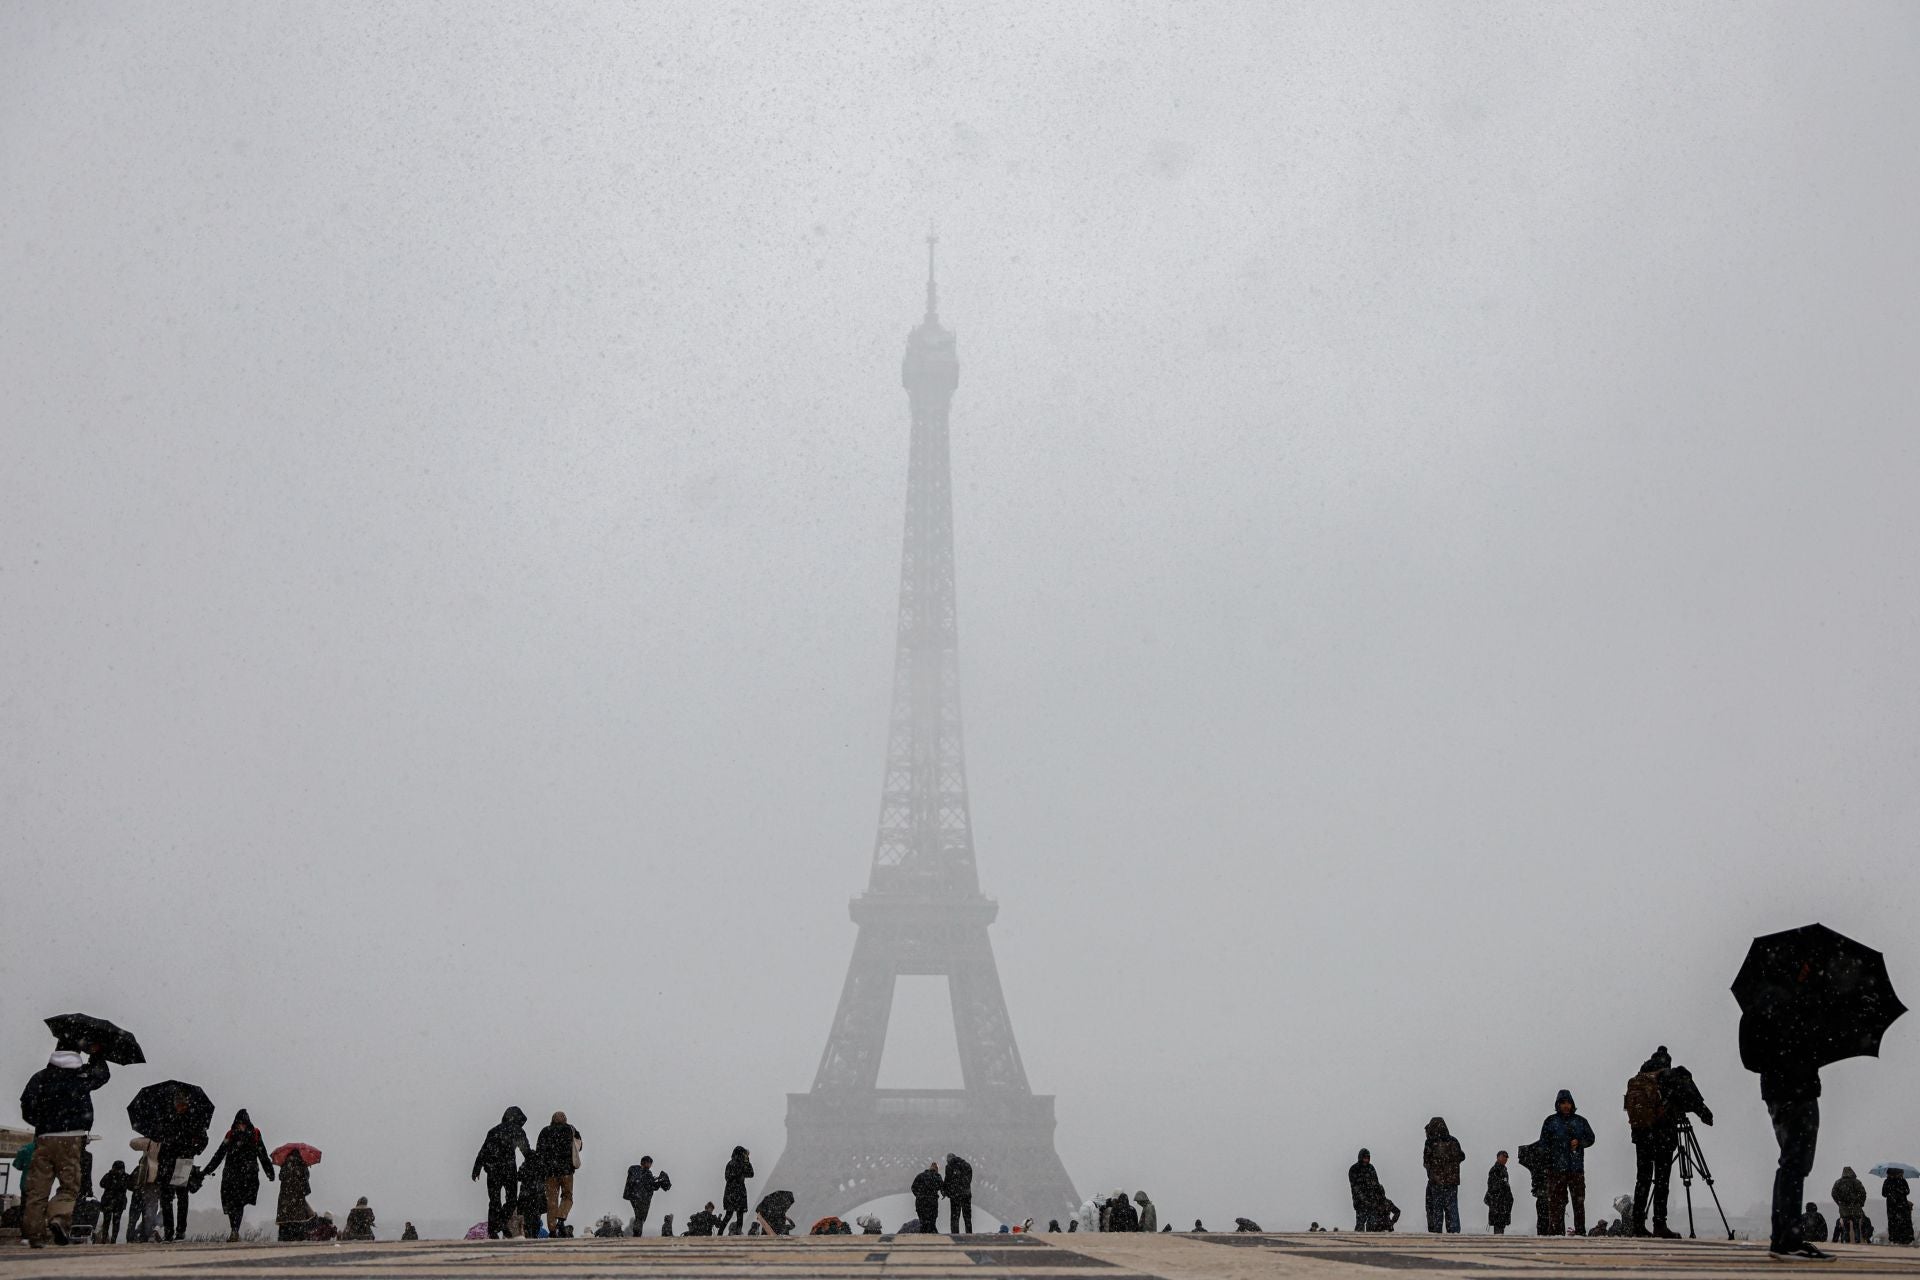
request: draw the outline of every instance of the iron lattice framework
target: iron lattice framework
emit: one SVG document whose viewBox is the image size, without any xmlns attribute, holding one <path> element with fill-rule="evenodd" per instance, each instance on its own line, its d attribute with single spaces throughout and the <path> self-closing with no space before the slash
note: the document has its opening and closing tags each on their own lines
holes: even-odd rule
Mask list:
<svg viewBox="0 0 1920 1280">
<path fill-rule="evenodd" d="M 966 1155 L 975 1167 L 975 1204 L 1000 1221 L 1067 1216 L 1079 1201 L 1053 1146 L 1053 1097 L 1032 1094 L 1016 1044 L 987 931 L 998 906 L 979 891 L 968 800 L 961 723 L 948 417 L 959 373 L 954 334 L 939 323 L 930 236 L 926 316 L 909 336 L 902 374 L 912 418 L 893 701 L 878 830 L 868 889 L 850 905 L 858 933 L 843 992 L 811 1092 L 788 1095 L 787 1146 L 764 1186 L 790 1190 L 806 1218 L 844 1213 L 872 1199 L 905 1191 L 914 1174 L 949 1151 Z M 944 976 L 948 980 L 963 1086 L 957 1090 L 880 1089 L 877 1083 L 897 978 L 901 975 Z"/>
</svg>

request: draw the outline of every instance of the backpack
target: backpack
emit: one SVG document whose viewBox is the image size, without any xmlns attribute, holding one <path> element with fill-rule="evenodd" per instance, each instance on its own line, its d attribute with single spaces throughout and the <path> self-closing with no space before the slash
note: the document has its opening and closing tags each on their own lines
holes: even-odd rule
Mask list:
<svg viewBox="0 0 1920 1280">
<path fill-rule="evenodd" d="M 1623 1102 L 1631 1130 L 1644 1131 L 1659 1125 L 1666 1118 L 1666 1109 L 1655 1072 L 1646 1070 L 1629 1079 Z"/>
</svg>

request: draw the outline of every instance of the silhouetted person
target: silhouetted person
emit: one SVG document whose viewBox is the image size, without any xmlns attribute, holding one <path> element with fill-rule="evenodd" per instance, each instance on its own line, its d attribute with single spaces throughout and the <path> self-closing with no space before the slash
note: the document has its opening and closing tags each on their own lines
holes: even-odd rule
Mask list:
<svg viewBox="0 0 1920 1280">
<path fill-rule="evenodd" d="M 1144 1190 L 1136 1190 L 1133 1200 L 1139 1207 L 1139 1223 L 1138 1230 L 1144 1233 L 1160 1231 L 1157 1214 L 1157 1208 Z"/>
<path fill-rule="evenodd" d="M 1831 1194 L 1836 1205 L 1837 1217 L 1832 1238 L 1835 1243 L 1866 1243 L 1865 1218 L 1866 1188 L 1851 1166 L 1846 1166 L 1840 1178 L 1832 1185 Z"/>
<path fill-rule="evenodd" d="M 535 1145 L 546 1176 L 547 1223 L 550 1236 L 559 1237 L 572 1234 L 566 1223 L 573 1205 L 575 1177 L 583 1141 L 579 1131 L 569 1123 L 565 1111 L 555 1111 L 548 1126 L 542 1128 Z"/>
<path fill-rule="evenodd" d="M 1912 1202 L 1908 1179 L 1899 1168 L 1890 1168 L 1883 1182 L 1882 1195 L 1887 1205 L 1886 1235 L 1889 1245 L 1911 1245 L 1915 1243 Z"/>
<path fill-rule="evenodd" d="M 1372 1163 L 1369 1149 L 1359 1149 L 1357 1161 L 1350 1167 L 1348 1174 L 1357 1232 L 1382 1231 L 1385 1194 L 1377 1172 Z"/>
<path fill-rule="evenodd" d="M 1511 1186 L 1507 1166 L 1509 1155 L 1508 1151 L 1502 1150 L 1497 1153 L 1495 1164 L 1490 1167 L 1487 1177 L 1487 1189 L 1482 1201 L 1488 1209 L 1489 1225 L 1493 1235 L 1503 1235 L 1511 1222 L 1515 1199 Z"/>
<path fill-rule="evenodd" d="M 518 1171 L 514 1205 L 521 1222 L 521 1233 L 524 1238 L 537 1239 L 541 1236 L 543 1218 L 549 1211 L 548 1193 L 549 1179 L 544 1153 L 536 1146 Z"/>
<path fill-rule="evenodd" d="M 973 1230 L 971 1212 L 973 1170 L 969 1161 L 949 1152 L 941 1189 L 949 1201 L 950 1233 L 955 1234 L 966 1233 L 971 1234 Z"/>
<path fill-rule="evenodd" d="M 1561 1089 L 1557 1095 L 1554 1112 L 1543 1121 L 1539 1141 L 1542 1160 L 1548 1172 L 1549 1235 L 1565 1235 L 1568 1204 L 1572 1209 L 1573 1235 L 1586 1235 L 1584 1161 L 1586 1152 L 1594 1143 L 1594 1132 L 1585 1117 L 1578 1114 L 1574 1100 L 1569 1090 Z"/>
<path fill-rule="evenodd" d="M 1808 1242 L 1827 1243 L 1829 1231 L 1827 1222 L 1816 1203 L 1809 1201 L 1800 1226 L 1801 1238 Z"/>
<path fill-rule="evenodd" d="M 684 1236 L 712 1236 L 716 1234 L 722 1220 L 714 1212 L 715 1205 L 710 1201 L 705 1203 L 703 1209 L 692 1214 L 688 1217 Z"/>
<path fill-rule="evenodd" d="M 116 1243 L 129 1198 L 130 1178 L 126 1170 L 124 1161 L 115 1160 L 110 1169 L 100 1180 L 100 1216 L 94 1238 L 97 1242 Z"/>
<path fill-rule="evenodd" d="M 642 1236 L 645 1222 L 650 1213 L 651 1200 L 656 1191 L 671 1189 L 671 1181 L 664 1172 L 657 1175 L 652 1170 L 652 1156 L 643 1156 L 639 1164 L 629 1168 L 623 1196 L 630 1205 L 633 1215 L 631 1234 L 636 1237 Z"/>
<path fill-rule="evenodd" d="M 744 1146 L 736 1146 L 725 1168 L 721 1223 L 719 1233 L 739 1234 L 744 1231 L 748 1205 L 746 1181 L 755 1176 L 749 1152 Z"/>
<path fill-rule="evenodd" d="M 310 1174 L 303 1156 L 296 1150 L 287 1154 L 279 1179 L 279 1191 L 275 1218 L 278 1238 L 282 1242 L 302 1241 L 309 1238 L 315 1216 L 307 1197 L 311 1194 Z"/>
<path fill-rule="evenodd" d="M 246 1208 L 257 1203 L 261 1174 L 270 1182 L 275 1179 L 275 1172 L 260 1132 L 252 1125 L 247 1111 L 241 1108 L 203 1172 L 208 1177 L 225 1165 L 220 1184 L 221 1203 L 230 1223 L 229 1243 L 240 1240 L 240 1227 Z"/>
<path fill-rule="evenodd" d="M 1443 1117 L 1434 1117 L 1426 1124 L 1422 1163 L 1427 1173 L 1426 1206 L 1427 1228 L 1430 1233 L 1460 1233 L 1461 1227 L 1458 1199 L 1461 1166 L 1466 1158 L 1461 1145 L 1450 1133 Z"/>
<path fill-rule="evenodd" d="M 46 1065 L 30 1078 L 20 1098 L 21 1116 L 34 1130 L 34 1154 L 22 1186 L 22 1233 L 33 1248 L 44 1248 L 49 1237 L 65 1245 L 82 1187 L 82 1154 L 94 1114 L 91 1094 L 109 1081 L 110 1067 L 91 1045 L 84 1061 L 81 1044 L 61 1039 Z"/>
<path fill-rule="evenodd" d="M 1109 1203 L 1107 1230 L 1114 1232 L 1138 1232 L 1140 1228 L 1139 1216 L 1123 1191 L 1113 1197 Z"/>
<path fill-rule="evenodd" d="M 499 1238 L 507 1235 L 508 1219 L 515 1205 L 518 1173 L 515 1157 L 530 1158 L 532 1153 L 525 1129 L 527 1117 L 518 1107 L 508 1107 L 503 1114 L 502 1121 L 488 1131 L 473 1163 L 471 1179 L 476 1181 L 485 1173 L 488 1198 L 487 1233 L 489 1238 Z"/>
<path fill-rule="evenodd" d="M 346 1224 L 341 1238 L 350 1241 L 371 1242 L 375 1240 L 375 1215 L 369 1204 L 367 1197 L 360 1197 L 354 1208 L 349 1211 Z"/>
<path fill-rule="evenodd" d="M 909 1189 L 912 1196 L 921 1230 L 927 1232 L 937 1232 L 939 1200 L 944 1184 L 937 1162 L 930 1162 L 929 1166 L 914 1178 Z"/>
<path fill-rule="evenodd" d="M 1666 1046 L 1659 1046 L 1628 1084 L 1623 1101 L 1636 1153 L 1636 1172 L 1630 1230 L 1634 1236 L 1647 1236 L 1648 1209 L 1652 1209 L 1654 1236 L 1675 1240 L 1679 1235 L 1667 1226 L 1671 1171 L 1680 1139 L 1680 1125 L 1689 1111 L 1700 1116 L 1703 1123 L 1712 1125 L 1712 1116 L 1686 1067 L 1673 1067 Z"/>
</svg>

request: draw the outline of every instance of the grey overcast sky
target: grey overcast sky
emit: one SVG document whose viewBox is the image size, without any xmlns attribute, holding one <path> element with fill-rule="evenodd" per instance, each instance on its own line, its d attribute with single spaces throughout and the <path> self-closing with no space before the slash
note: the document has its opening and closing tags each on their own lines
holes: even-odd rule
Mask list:
<svg viewBox="0 0 1920 1280">
<path fill-rule="evenodd" d="M 1917 342 L 1920 8 L 1904 4 L 967 5 L 15 4 L 0 8 L 0 963 L 0 1113 L 50 1047 L 38 1018 L 77 1006 L 137 1028 L 151 1057 L 98 1095 L 111 1148 L 137 1084 L 178 1075 L 325 1152 L 315 1203 L 464 1227 L 483 1210 L 467 1165 L 504 1105 L 569 1113 L 587 1139 L 576 1222 L 616 1208 L 624 1166 L 647 1151 L 676 1176 L 664 1210 L 697 1209 L 736 1142 L 772 1168 L 788 1091 L 809 1087 L 855 936 L 845 902 L 866 883 L 884 751 L 907 438 L 899 355 L 921 308 L 925 227 L 940 226 L 942 316 L 960 335 L 953 459 L 972 810 L 1002 976 L 1034 1088 L 1058 1095 L 1058 1148 L 1080 1190 L 1146 1187 L 1168 1221 L 1350 1222 L 1343 1169 L 1368 1144 L 1395 1199 L 1418 1217 L 1422 1124 L 1444 1114 L 1467 1149 L 1467 1222 L 1493 1151 L 1528 1141 L 1564 1085 L 1596 1122 L 1589 1210 L 1631 1186 L 1622 1086 L 1657 1042 L 1694 1068 L 1720 1123 L 1704 1134 L 1729 1208 L 1751 1214 L 1768 1194 L 1773 1145 L 1726 989 L 1751 935 L 1818 919 L 1886 950 L 1896 984 L 1920 1004 Z M 1906 1019 L 1873 1060 L 1830 1069 L 1815 1187 L 1884 1159 L 1920 1159 L 1920 1020 Z M 937 1085 L 957 1076 L 938 1018 L 903 1013 L 885 1078 Z"/>
</svg>

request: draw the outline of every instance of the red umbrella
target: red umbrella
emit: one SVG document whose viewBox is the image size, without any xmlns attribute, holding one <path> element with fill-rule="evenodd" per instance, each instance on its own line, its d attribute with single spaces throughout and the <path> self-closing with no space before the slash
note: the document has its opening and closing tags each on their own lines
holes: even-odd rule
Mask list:
<svg viewBox="0 0 1920 1280">
<path fill-rule="evenodd" d="M 283 1165 L 290 1154 L 298 1152 L 306 1165 L 310 1167 L 319 1164 L 322 1158 L 322 1151 L 308 1144 L 295 1142 L 284 1144 L 274 1149 L 270 1154 L 270 1158 L 275 1165 Z"/>
</svg>

